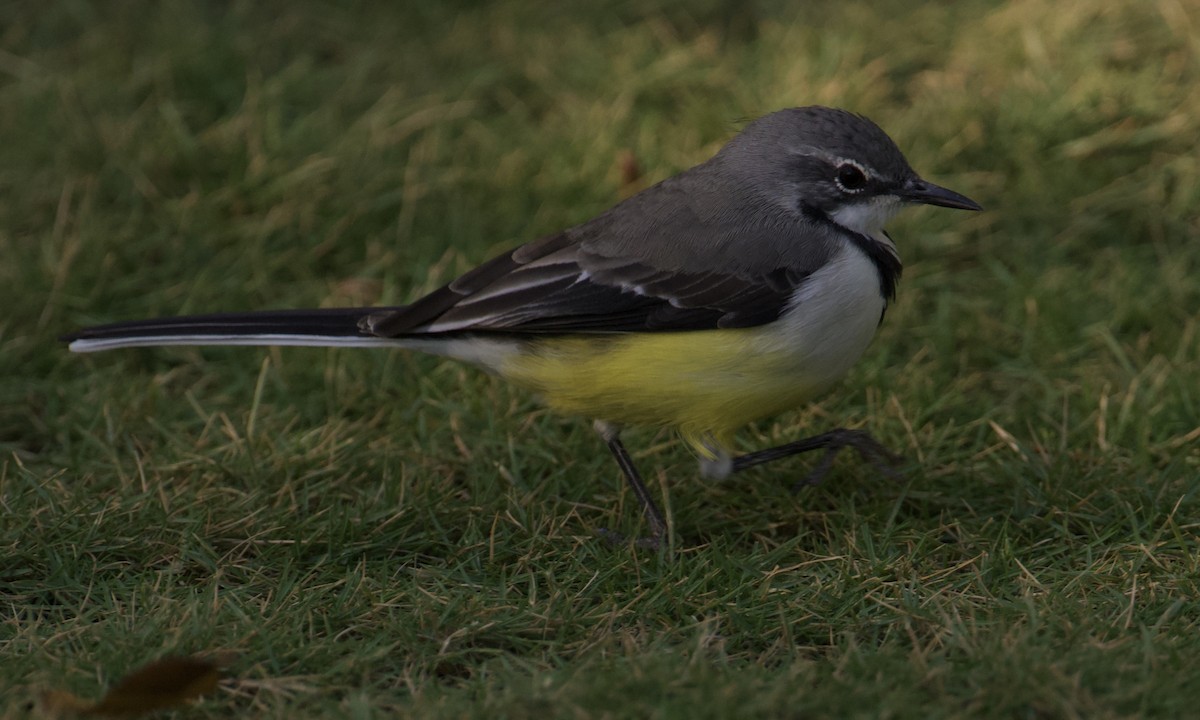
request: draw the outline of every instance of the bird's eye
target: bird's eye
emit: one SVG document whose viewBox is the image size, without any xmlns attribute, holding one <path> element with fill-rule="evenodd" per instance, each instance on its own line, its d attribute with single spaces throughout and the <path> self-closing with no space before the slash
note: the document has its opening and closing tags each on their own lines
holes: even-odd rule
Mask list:
<svg viewBox="0 0 1200 720">
<path fill-rule="evenodd" d="M 837 169 L 836 181 L 840 188 L 847 192 L 857 192 L 863 189 L 867 183 L 867 178 L 863 169 L 855 163 L 849 162 L 843 162 Z"/>
</svg>

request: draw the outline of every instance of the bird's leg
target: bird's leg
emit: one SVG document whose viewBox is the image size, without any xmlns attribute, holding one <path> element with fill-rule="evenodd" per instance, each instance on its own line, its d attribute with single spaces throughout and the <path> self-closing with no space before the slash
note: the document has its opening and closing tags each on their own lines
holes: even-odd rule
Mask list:
<svg viewBox="0 0 1200 720">
<path fill-rule="evenodd" d="M 667 532 L 667 524 L 663 515 L 653 500 L 627 450 L 619 438 L 619 430 L 608 423 L 597 421 L 593 426 L 605 441 L 617 462 L 632 491 L 638 499 L 650 528 L 650 536 L 636 540 L 639 546 L 657 549 L 661 546 Z M 619 534 L 608 530 L 601 530 L 601 534 L 610 540 L 620 542 L 625 539 Z"/>
<path fill-rule="evenodd" d="M 838 428 L 818 435 L 778 446 L 738 456 L 732 459 L 732 472 L 738 472 L 755 466 L 817 449 L 825 449 L 824 454 L 810 473 L 792 487 L 794 493 L 805 486 L 819 483 L 828 472 L 835 457 L 841 449 L 848 447 L 855 449 L 862 459 L 870 463 L 883 474 L 894 479 L 899 478 L 900 474 L 894 467 L 901 458 L 876 441 L 866 431 Z"/>
</svg>

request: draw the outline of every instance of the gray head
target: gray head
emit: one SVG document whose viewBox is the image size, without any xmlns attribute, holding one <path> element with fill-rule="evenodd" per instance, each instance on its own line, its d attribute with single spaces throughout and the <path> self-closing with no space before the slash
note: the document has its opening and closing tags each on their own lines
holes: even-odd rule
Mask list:
<svg viewBox="0 0 1200 720">
<path fill-rule="evenodd" d="M 816 106 L 781 110 L 753 121 L 713 159 L 727 171 L 749 180 L 772 202 L 809 214 L 818 213 L 843 226 L 861 233 L 871 234 L 880 229 L 885 221 L 906 203 L 919 203 L 979 211 L 980 206 L 969 198 L 921 179 L 886 133 L 866 117 L 838 109 Z"/>
</svg>

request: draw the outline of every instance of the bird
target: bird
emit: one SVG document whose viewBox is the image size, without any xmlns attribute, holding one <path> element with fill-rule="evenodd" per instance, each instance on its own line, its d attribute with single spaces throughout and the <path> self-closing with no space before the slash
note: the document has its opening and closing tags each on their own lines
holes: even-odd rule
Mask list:
<svg viewBox="0 0 1200 720">
<path fill-rule="evenodd" d="M 405 348 L 464 361 L 535 393 L 552 411 L 590 419 L 640 504 L 650 533 L 636 542 L 661 548 L 669 527 L 619 434 L 624 427 L 672 427 L 698 457 L 702 476 L 718 478 L 814 449 L 826 451 L 805 482 L 820 480 L 839 450 L 850 446 L 881 468 L 897 458 L 865 431 L 838 428 L 787 444 L 738 455 L 732 442 L 738 428 L 814 401 L 840 380 L 865 352 L 895 295 L 903 263 L 883 225 L 905 206 L 922 205 L 977 211 L 983 208 L 969 197 L 922 179 L 889 136 L 869 118 L 843 109 L 810 106 L 782 109 L 753 120 L 707 160 L 636 193 L 589 220 L 503 252 L 408 305 L 274 310 L 159 318 L 86 327 L 63 337 L 72 352 L 90 352 L 140 346 L 223 345 Z"/>
</svg>

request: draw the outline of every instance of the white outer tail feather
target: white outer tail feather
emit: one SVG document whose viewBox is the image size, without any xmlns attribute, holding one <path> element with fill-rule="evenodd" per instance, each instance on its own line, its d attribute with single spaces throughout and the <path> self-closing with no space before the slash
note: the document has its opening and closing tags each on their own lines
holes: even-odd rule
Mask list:
<svg viewBox="0 0 1200 720">
<path fill-rule="evenodd" d="M 310 347 L 406 347 L 422 341 L 372 337 L 300 335 L 296 334 L 228 335 L 217 334 L 209 335 L 181 334 L 177 335 L 153 335 L 74 340 L 67 346 L 71 352 L 82 353 L 96 352 L 123 348 L 167 346 L 287 346 Z"/>
<path fill-rule="evenodd" d="M 70 342 L 69 350 L 76 353 L 86 353 L 136 347 L 181 346 L 279 346 L 345 348 L 398 348 L 415 350 L 471 363 L 490 371 L 500 371 L 508 358 L 520 352 L 520 341 L 504 338 L 468 337 L 446 338 L 424 338 L 410 337 L 394 338 L 284 334 L 236 335 L 203 335 L 181 334 L 177 335 L 132 336 L 97 339 L 81 339 Z"/>
</svg>

